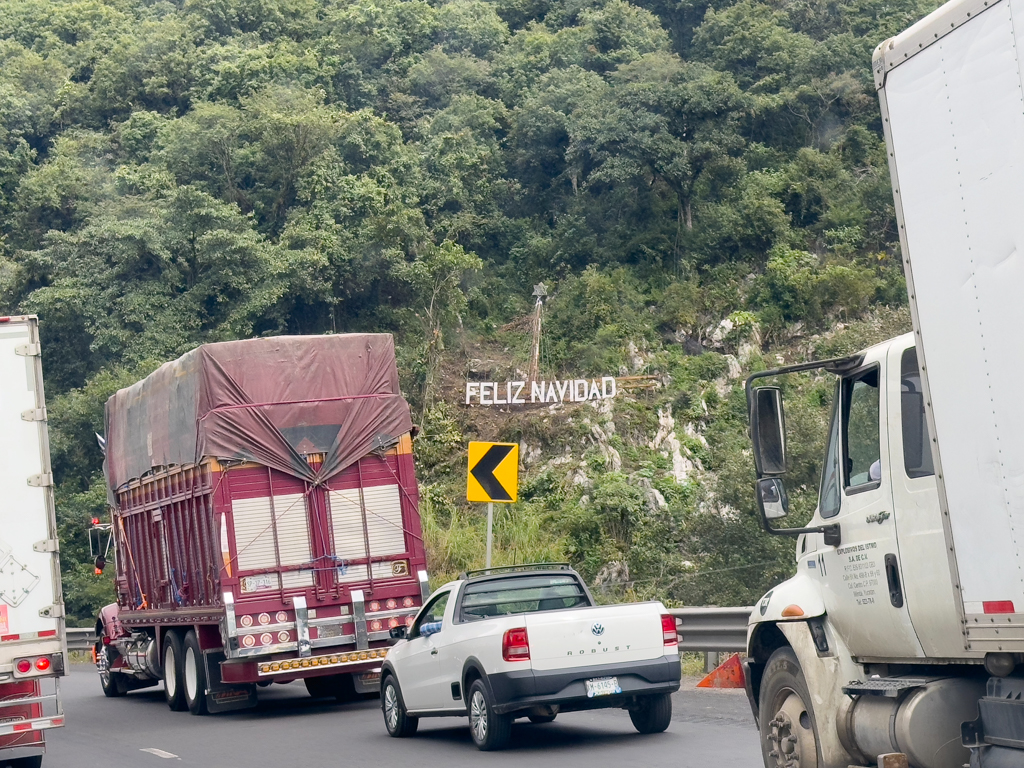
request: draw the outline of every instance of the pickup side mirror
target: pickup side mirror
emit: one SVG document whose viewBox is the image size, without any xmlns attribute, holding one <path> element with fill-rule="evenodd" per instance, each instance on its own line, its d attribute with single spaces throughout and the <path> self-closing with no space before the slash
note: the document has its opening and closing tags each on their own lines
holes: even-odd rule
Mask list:
<svg viewBox="0 0 1024 768">
<path fill-rule="evenodd" d="M 400 640 L 407 639 L 408 627 L 404 625 L 400 625 L 389 629 L 389 635 L 392 640 Z"/>
<path fill-rule="evenodd" d="M 765 521 L 782 518 L 789 514 L 788 498 L 783 481 L 779 478 L 763 478 L 758 480 L 756 490 L 758 506 Z"/>
<path fill-rule="evenodd" d="M 750 419 L 752 444 L 756 470 L 758 477 L 782 475 L 786 473 L 785 421 L 781 389 L 777 387 L 759 387 L 753 390 Z"/>
</svg>

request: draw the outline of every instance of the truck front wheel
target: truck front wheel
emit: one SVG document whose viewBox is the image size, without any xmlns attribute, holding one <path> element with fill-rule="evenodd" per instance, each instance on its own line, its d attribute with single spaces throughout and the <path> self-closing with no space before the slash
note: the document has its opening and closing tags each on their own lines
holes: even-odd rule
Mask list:
<svg viewBox="0 0 1024 768">
<path fill-rule="evenodd" d="M 128 691 L 128 685 L 122 673 L 110 671 L 111 655 L 116 652 L 98 641 L 95 648 L 98 661 L 97 663 L 101 685 L 104 695 L 111 698 L 124 696 Z"/>
<path fill-rule="evenodd" d="M 194 715 L 207 715 L 206 689 L 207 685 L 207 679 L 203 654 L 198 639 L 194 630 L 189 630 L 185 637 L 183 663 L 184 692 L 189 711 Z"/>
<path fill-rule="evenodd" d="M 166 703 L 172 711 L 184 711 L 187 707 L 187 702 L 184 695 L 184 687 L 182 677 L 183 646 L 180 634 L 172 629 L 164 635 L 162 670 Z"/>
<path fill-rule="evenodd" d="M 765 768 L 787 768 L 798 765 L 802 768 L 817 768 L 822 764 L 815 719 L 806 682 L 798 661 L 792 649 L 784 647 L 776 650 L 770 657 L 763 674 L 759 701 L 761 746 Z"/>
</svg>

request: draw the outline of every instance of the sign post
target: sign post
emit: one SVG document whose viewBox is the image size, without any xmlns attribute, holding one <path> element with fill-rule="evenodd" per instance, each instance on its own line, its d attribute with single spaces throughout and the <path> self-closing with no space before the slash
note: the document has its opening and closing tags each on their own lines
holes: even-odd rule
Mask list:
<svg viewBox="0 0 1024 768">
<path fill-rule="evenodd" d="M 484 502 L 488 503 L 486 558 L 486 567 L 491 568 L 493 532 L 493 503 L 514 503 L 518 496 L 519 445 L 514 443 L 469 442 L 467 488 L 467 500 L 471 502 Z"/>
</svg>

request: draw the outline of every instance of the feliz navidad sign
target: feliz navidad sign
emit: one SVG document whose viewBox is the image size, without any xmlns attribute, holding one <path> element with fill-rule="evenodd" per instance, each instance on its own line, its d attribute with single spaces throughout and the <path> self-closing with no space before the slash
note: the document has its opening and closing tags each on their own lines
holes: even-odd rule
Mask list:
<svg viewBox="0 0 1024 768">
<path fill-rule="evenodd" d="M 490 382 L 466 381 L 465 405 L 495 406 L 506 405 L 581 402 L 614 398 L 617 393 L 616 377 L 606 376 L 599 379 L 577 379 L 529 382 L 525 381 Z"/>
</svg>

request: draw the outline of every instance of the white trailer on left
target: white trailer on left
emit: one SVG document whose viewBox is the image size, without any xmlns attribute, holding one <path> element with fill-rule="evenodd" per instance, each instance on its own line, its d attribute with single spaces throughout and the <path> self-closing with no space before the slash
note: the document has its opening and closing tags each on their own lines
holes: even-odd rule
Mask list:
<svg viewBox="0 0 1024 768">
<path fill-rule="evenodd" d="M 45 749 L 45 731 L 65 724 L 58 679 L 64 674 L 67 653 L 53 489 L 37 318 L 33 316 L 0 317 L 0 518 L 0 763 L 25 768 L 40 766 Z"/>
</svg>

